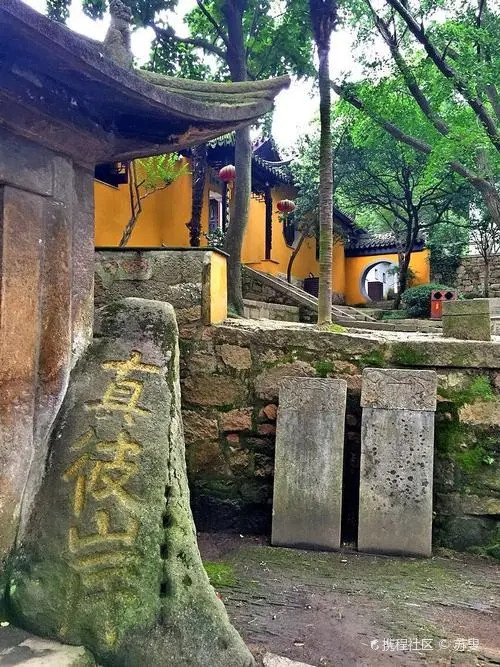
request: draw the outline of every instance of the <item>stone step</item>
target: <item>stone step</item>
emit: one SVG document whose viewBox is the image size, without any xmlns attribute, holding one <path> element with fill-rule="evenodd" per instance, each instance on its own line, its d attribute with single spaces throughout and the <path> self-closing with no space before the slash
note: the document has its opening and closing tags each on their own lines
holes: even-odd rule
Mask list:
<svg viewBox="0 0 500 667">
<path fill-rule="evenodd" d="M 282 304 L 267 302 L 245 299 L 243 299 L 244 309 L 244 317 L 248 319 L 268 319 L 281 321 L 296 322 L 300 322 L 300 310 L 299 306 L 293 306 Z"/>
<path fill-rule="evenodd" d="M 441 334 L 442 330 L 442 322 L 431 322 L 427 320 L 393 320 L 359 321 L 354 322 L 349 319 L 338 319 L 337 323 L 346 327 L 367 330 L 412 332 L 433 333 Z"/>
<path fill-rule="evenodd" d="M 285 295 L 290 299 L 296 302 L 297 306 L 305 306 L 317 312 L 318 304 L 318 299 L 301 288 L 291 284 L 285 280 L 276 276 L 272 276 L 247 266 L 243 269 L 253 278 L 264 284 L 268 285 Z M 376 321 L 372 317 L 353 307 L 334 304 L 332 307 L 332 317 L 337 322 L 341 318 L 353 321 Z"/>
</svg>

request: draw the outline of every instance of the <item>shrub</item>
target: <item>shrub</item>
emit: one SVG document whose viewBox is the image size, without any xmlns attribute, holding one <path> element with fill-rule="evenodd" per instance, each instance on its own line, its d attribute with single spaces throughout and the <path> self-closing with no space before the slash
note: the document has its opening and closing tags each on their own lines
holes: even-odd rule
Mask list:
<svg viewBox="0 0 500 667">
<path fill-rule="evenodd" d="M 409 288 L 403 293 L 401 301 L 403 306 L 407 311 L 409 317 L 420 317 L 425 318 L 430 316 L 430 304 L 431 292 L 434 290 L 446 291 L 453 290 L 453 288 L 440 284 L 428 283 L 430 284 L 421 285 Z"/>
</svg>

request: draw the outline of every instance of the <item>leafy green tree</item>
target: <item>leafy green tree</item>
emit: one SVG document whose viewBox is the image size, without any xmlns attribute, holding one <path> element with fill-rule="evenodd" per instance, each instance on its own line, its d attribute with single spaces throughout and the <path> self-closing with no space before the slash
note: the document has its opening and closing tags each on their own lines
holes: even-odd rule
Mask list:
<svg viewBox="0 0 500 667">
<path fill-rule="evenodd" d="M 332 288 L 333 215 L 333 160 L 331 126 L 331 101 L 329 61 L 331 41 L 331 36 L 337 21 L 337 0 L 309 0 L 309 11 L 311 24 L 319 60 L 318 76 L 320 100 L 320 138 L 319 161 L 319 282 L 318 309 L 318 324 L 329 324 L 332 320 L 331 296 Z"/>
<path fill-rule="evenodd" d="M 409 272 L 412 250 L 417 240 L 443 221 L 454 222 L 451 213 L 467 216 L 470 197 L 470 190 L 461 178 L 445 169 L 438 173 L 425 155 L 419 154 L 396 142 L 379 129 L 377 133 L 366 132 L 366 122 L 360 117 L 361 128 L 354 123 L 351 128 L 351 134 L 355 148 L 350 154 L 350 159 L 343 164 L 345 175 L 341 185 L 344 204 L 356 217 L 357 221 L 363 220 L 363 213 L 367 211 L 371 217 L 374 213 L 386 230 L 391 231 L 398 249 L 399 263 L 399 289 L 395 302 L 395 308 L 399 307 L 401 297 L 408 285 Z"/>
<path fill-rule="evenodd" d="M 294 150 L 295 158 L 291 164 L 294 182 L 298 194 L 295 199 L 296 207 L 294 214 L 294 222 L 298 237 L 287 268 L 287 278 L 290 283 L 293 264 L 306 238 L 319 238 L 319 218 L 320 180 L 318 167 L 320 155 L 320 139 L 319 128 L 314 124 L 311 133 L 301 138 L 297 143 Z M 349 154 L 353 149 L 352 144 L 349 138 L 348 125 L 344 123 L 332 122 L 332 199 L 335 204 L 337 190 L 346 174 L 342 166 L 349 158 Z M 335 216 L 333 222 L 333 243 L 339 242 L 343 236 L 344 230 L 335 224 Z"/>
<path fill-rule="evenodd" d="M 356 29 L 365 54 L 371 53 L 370 40 L 382 39 L 387 48 L 386 56 L 364 57 L 365 79 L 358 83 L 331 84 L 341 98 L 360 111 L 400 142 L 429 157 L 438 172 L 443 164 L 464 179 L 478 192 L 494 224 L 500 227 L 500 194 L 498 190 L 500 101 L 497 89 L 500 65 L 500 51 L 498 39 L 500 28 L 500 13 L 491 0 L 453 0 L 445 3 L 441 0 L 409 1 L 391 0 L 376 5 L 369 0 L 343 0 L 342 6 L 345 16 Z M 447 19 L 438 21 L 440 11 Z"/>
<path fill-rule="evenodd" d="M 300 76 L 313 74 L 311 38 L 307 16 L 307 4 L 301 0 L 285 0 L 277 6 L 272 0 L 197 0 L 197 6 L 184 18 L 191 35 L 187 37 L 179 36 L 163 17 L 162 10 L 177 8 L 177 0 L 125 0 L 131 7 L 136 26 L 150 26 L 155 33 L 150 62 L 147 68 L 160 73 L 201 79 L 212 78 L 222 81 L 240 82 L 288 73 Z M 236 129 L 235 156 L 236 176 L 231 224 L 228 228 L 225 239 L 225 248 L 230 255 L 228 263 L 228 290 L 230 304 L 236 312 L 242 313 L 241 262 L 241 249 L 248 216 L 251 187 L 251 155 L 250 128 Z M 60 20 L 66 19 L 71 0 L 48 0 L 49 15 Z M 197 183 L 190 226 L 191 242 L 196 243 L 199 236 L 198 203 L 196 199 L 202 190 L 199 179 Z M 101 17 L 108 3 L 104 0 L 81 0 L 84 11 L 94 18 Z M 211 66 L 207 65 L 206 56 L 211 56 Z"/>
<path fill-rule="evenodd" d="M 311 50 L 311 39 L 307 28 L 305 7 L 302 0 L 284 0 L 278 13 L 275 5 L 269 0 L 197 0 L 197 7 L 187 15 L 186 22 L 192 36 L 180 37 L 170 26 L 151 23 L 156 35 L 152 53 L 151 67 L 158 72 L 194 76 L 201 74 L 208 75 L 207 69 L 195 69 L 206 67 L 199 57 L 199 50 L 215 59 L 215 67 L 210 75 L 219 80 L 238 82 L 291 72 L 299 76 L 312 73 Z M 241 275 L 241 251 L 245 229 L 247 224 L 251 189 L 251 154 L 250 131 L 247 127 L 236 130 L 235 143 L 235 158 L 236 176 L 230 223 L 226 233 L 224 246 L 229 255 L 228 266 L 228 293 L 230 305 L 235 312 L 241 314 L 243 310 Z"/>
<path fill-rule="evenodd" d="M 467 250 L 469 239 L 469 221 L 458 218 L 451 213 L 447 216 L 454 222 L 443 221 L 438 225 L 433 226 L 429 231 L 427 245 L 430 252 L 431 281 L 438 281 L 447 285 L 454 285 L 456 281 L 456 275 L 462 259 Z"/>
</svg>

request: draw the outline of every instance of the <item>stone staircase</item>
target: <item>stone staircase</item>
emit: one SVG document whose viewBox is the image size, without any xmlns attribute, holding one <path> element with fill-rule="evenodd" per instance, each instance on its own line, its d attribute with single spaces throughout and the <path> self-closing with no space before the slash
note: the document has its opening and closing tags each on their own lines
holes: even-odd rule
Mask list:
<svg viewBox="0 0 500 667">
<path fill-rule="evenodd" d="M 302 307 L 317 314 L 318 299 L 301 288 L 291 284 L 279 277 L 270 275 L 248 267 L 243 267 L 243 289 L 245 298 L 257 301 L 267 301 Z M 332 317 L 335 322 L 348 326 L 355 326 L 355 322 L 374 322 L 375 319 L 361 310 L 350 306 L 332 305 Z"/>
</svg>

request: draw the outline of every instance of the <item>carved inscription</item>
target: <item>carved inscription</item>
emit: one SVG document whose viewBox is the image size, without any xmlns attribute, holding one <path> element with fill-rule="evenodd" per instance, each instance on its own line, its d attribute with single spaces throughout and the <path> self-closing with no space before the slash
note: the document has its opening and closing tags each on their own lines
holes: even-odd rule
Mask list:
<svg viewBox="0 0 500 667">
<path fill-rule="evenodd" d="M 88 402 L 85 408 L 97 411 L 101 417 L 109 412 L 120 411 L 124 413 L 125 422 L 129 425 L 133 424 L 136 416 L 147 416 L 150 411 L 138 405 L 144 386 L 144 381 L 128 377 L 134 371 L 156 374 L 160 373 L 160 368 L 150 364 L 141 363 L 142 356 L 140 352 L 133 351 L 129 360 L 123 361 L 109 361 L 102 364 L 103 369 L 115 371 L 116 376 L 106 389 L 101 400 Z"/>
<path fill-rule="evenodd" d="M 140 500 L 133 491 L 134 484 L 140 471 L 139 455 L 144 447 L 130 436 L 126 427 L 134 424 L 137 418 L 148 419 L 151 412 L 140 404 L 145 382 L 132 376 L 136 373 L 159 374 L 161 367 L 142 363 L 141 352 L 133 351 L 129 359 L 106 361 L 100 366 L 104 370 L 113 370 L 116 376 L 105 389 L 102 399 L 86 403 L 86 409 L 96 411 L 100 419 L 121 413 L 123 421 L 114 439 L 106 440 L 97 436 L 96 428 L 90 427 L 77 438 L 69 450 L 76 455 L 62 475 L 63 481 L 73 485 L 70 503 L 71 521 L 68 533 L 68 544 L 71 566 L 80 576 L 82 584 L 87 588 L 95 590 L 105 587 L 109 580 L 127 587 L 127 571 L 134 563 L 134 543 L 140 527 L 137 510 Z"/>
</svg>

